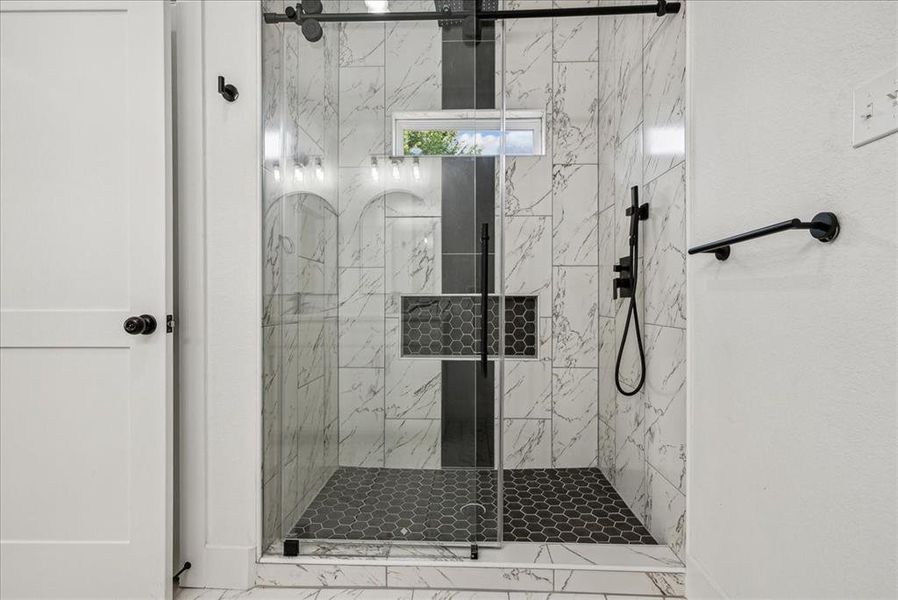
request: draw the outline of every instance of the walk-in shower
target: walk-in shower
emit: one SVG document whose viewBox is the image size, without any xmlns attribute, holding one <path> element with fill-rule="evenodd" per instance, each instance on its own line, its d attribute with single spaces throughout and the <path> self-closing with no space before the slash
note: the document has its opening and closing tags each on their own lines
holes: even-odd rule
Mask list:
<svg viewBox="0 0 898 600">
<path fill-rule="evenodd" d="M 476 557 L 477 548 L 512 541 L 639 544 L 656 542 L 646 525 L 646 509 L 632 509 L 640 491 L 628 490 L 626 500 L 617 489 L 613 441 L 603 449 L 600 366 L 608 351 L 599 324 L 609 320 L 611 281 L 601 264 L 599 211 L 616 198 L 600 199 L 600 89 L 599 22 L 608 18 L 608 36 L 628 19 L 652 32 L 655 20 L 675 17 L 680 4 L 621 5 L 598 2 L 484 0 L 306 0 L 298 5 L 263 1 L 263 344 L 263 543 L 279 553 L 305 553 L 347 544 L 460 546 Z"/>
</svg>

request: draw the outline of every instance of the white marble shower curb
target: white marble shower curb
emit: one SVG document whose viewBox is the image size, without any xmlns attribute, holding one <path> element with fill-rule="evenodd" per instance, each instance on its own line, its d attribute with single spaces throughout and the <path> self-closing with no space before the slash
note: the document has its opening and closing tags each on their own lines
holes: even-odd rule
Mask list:
<svg viewBox="0 0 898 600">
<path fill-rule="evenodd" d="M 460 549 L 438 548 L 436 557 L 434 547 L 396 546 L 383 550 L 387 555 L 359 556 L 306 555 L 296 557 L 264 555 L 257 566 L 257 586 L 292 587 L 422 588 L 460 590 L 484 590 L 506 592 L 566 592 L 676 597 L 684 594 L 685 567 L 667 546 L 582 544 L 507 543 L 501 548 L 481 548 L 479 560 L 473 561 L 459 554 Z M 333 547 L 318 545 L 322 553 Z"/>
</svg>

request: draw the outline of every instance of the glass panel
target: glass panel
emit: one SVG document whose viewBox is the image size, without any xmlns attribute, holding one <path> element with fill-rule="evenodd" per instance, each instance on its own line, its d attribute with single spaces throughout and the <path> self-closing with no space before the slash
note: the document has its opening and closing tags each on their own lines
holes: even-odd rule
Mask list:
<svg viewBox="0 0 898 600">
<path fill-rule="evenodd" d="M 339 542 L 342 552 L 378 553 L 395 544 L 460 547 L 466 555 L 471 544 L 498 544 L 500 464 L 497 441 L 501 407 L 497 365 L 504 353 L 504 298 L 495 284 L 502 265 L 496 259 L 502 232 L 496 228 L 501 120 L 496 101 L 496 28 L 485 23 L 479 44 L 464 41 L 460 26 L 428 21 L 322 23 L 322 38 L 311 42 L 294 23 L 263 24 L 264 190 L 264 297 L 263 490 L 264 539 L 271 552 L 291 551 L 321 552 L 321 542 Z M 448 311 L 436 317 L 467 331 L 470 356 L 439 351 L 429 356 L 403 353 L 403 332 L 414 314 L 411 298 L 431 300 Z M 395 113 L 462 111 L 474 116 L 465 127 L 445 129 L 407 140 L 409 151 L 395 156 L 390 132 Z M 393 0 L 376 4 L 378 12 L 437 10 L 433 0 Z M 372 3 L 324 1 L 325 13 L 373 11 Z M 470 310 L 455 315 L 451 298 L 467 298 Z M 263 2 L 265 12 L 284 13 L 284 2 Z M 489 350 L 485 368 L 480 359 L 481 340 L 486 338 Z M 537 143 L 525 130 L 518 146 Z M 480 318 L 483 287 L 489 319 Z"/>
</svg>

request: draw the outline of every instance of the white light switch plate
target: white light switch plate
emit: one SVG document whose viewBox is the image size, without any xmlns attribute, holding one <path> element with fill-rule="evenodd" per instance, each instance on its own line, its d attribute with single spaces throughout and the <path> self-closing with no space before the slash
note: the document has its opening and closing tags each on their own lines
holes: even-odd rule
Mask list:
<svg viewBox="0 0 898 600">
<path fill-rule="evenodd" d="M 855 148 L 884 137 L 898 131 L 898 68 L 889 71 L 861 85 L 854 90 L 854 111 L 853 144 Z"/>
</svg>

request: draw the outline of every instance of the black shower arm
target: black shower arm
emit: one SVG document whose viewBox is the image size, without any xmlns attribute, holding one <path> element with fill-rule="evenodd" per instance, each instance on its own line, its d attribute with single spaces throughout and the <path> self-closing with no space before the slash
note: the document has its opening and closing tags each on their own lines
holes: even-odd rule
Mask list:
<svg viewBox="0 0 898 600">
<path fill-rule="evenodd" d="M 818 213 L 810 222 L 804 222 L 797 218 L 792 219 L 732 236 L 724 239 L 690 248 L 687 254 L 708 253 L 714 253 L 717 259 L 722 261 L 727 259 L 730 255 L 730 246 L 739 243 L 789 230 L 810 230 L 812 237 L 822 242 L 829 242 L 835 239 L 839 233 L 839 222 L 835 215 L 829 212 Z"/>
<path fill-rule="evenodd" d="M 604 6 L 548 9 L 487 11 L 463 12 L 407 12 L 385 13 L 333 13 L 305 14 L 300 10 L 296 10 L 293 16 L 277 13 L 263 13 L 264 21 L 269 24 L 285 22 L 294 22 L 300 26 L 305 19 L 314 20 L 320 23 L 331 22 L 376 22 L 399 21 L 450 20 L 462 19 L 467 16 L 474 16 L 480 20 L 492 20 L 534 18 L 547 18 L 641 14 L 654 14 L 660 17 L 680 12 L 681 2 L 668 2 L 664 0 L 659 0 L 654 4 L 619 6 Z"/>
</svg>

